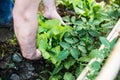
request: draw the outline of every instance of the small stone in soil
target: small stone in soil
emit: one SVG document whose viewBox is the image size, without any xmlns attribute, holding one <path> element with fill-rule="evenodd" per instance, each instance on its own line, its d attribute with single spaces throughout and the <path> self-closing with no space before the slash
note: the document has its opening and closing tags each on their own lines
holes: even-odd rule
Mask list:
<svg viewBox="0 0 120 80">
<path fill-rule="evenodd" d="M 20 80 L 20 77 L 16 74 L 12 74 L 10 78 L 12 80 Z"/>
<path fill-rule="evenodd" d="M 34 71 L 35 69 L 32 64 L 25 62 L 20 66 L 20 72 L 19 73 L 20 77 L 22 80 L 29 79 L 34 75 Z"/>
<path fill-rule="evenodd" d="M 22 55 L 21 57 L 20 53 L 15 53 L 12 57 L 13 61 L 18 63 L 22 61 Z"/>
<path fill-rule="evenodd" d="M 3 61 L 0 61 L 0 68 L 2 69 L 6 69 L 7 68 L 7 64 L 9 64 Z"/>
</svg>

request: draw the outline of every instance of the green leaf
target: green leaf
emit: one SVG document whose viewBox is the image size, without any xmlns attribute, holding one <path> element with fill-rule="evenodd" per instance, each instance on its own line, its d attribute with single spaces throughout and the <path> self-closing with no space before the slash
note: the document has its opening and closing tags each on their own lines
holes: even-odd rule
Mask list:
<svg viewBox="0 0 120 80">
<path fill-rule="evenodd" d="M 58 44 L 57 46 L 52 48 L 51 51 L 55 53 L 55 55 L 58 55 L 60 51 L 60 46 Z"/>
<path fill-rule="evenodd" d="M 113 28 L 114 26 L 114 22 L 112 21 L 108 21 L 110 22 L 107 22 L 101 25 L 103 28 Z"/>
<path fill-rule="evenodd" d="M 99 35 L 97 31 L 91 29 L 88 31 L 90 35 L 94 37 L 98 37 Z"/>
<path fill-rule="evenodd" d="M 76 21 L 76 17 L 74 15 L 71 19 L 72 22 L 74 23 Z"/>
<path fill-rule="evenodd" d="M 57 61 L 61 61 L 66 59 L 69 54 L 68 50 L 64 50 L 60 52 L 57 58 Z"/>
<path fill-rule="evenodd" d="M 116 38 L 114 39 L 110 42 L 110 47 L 112 50 L 115 45 L 118 39 Z"/>
<path fill-rule="evenodd" d="M 47 28 L 52 28 L 58 26 L 62 25 L 61 24 L 60 21 L 56 19 L 51 19 L 53 20 L 47 20 L 45 23 L 45 25 L 42 25 Z"/>
<path fill-rule="evenodd" d="M 84 68 L 85 67 L 80 65 L 82 64 L 77 65 L 77 66 L 75 70 L 75 74 L 77 78 L 83 70 Z"/>
<path fill-rule="evenodd" d="M 104 56 L 102 53 L 103 52 L 98 49 L 94 49 L 96 50 L 92 50 L 89 55 L 90 58 L 96 58 L 94 57 L 98 58 L 102 58 L 103 60 Z"/>
<path fill-rule="evenodd" d="M 64 38 L 66 42 L 70 43 L 71 44 L 77 43 L 74 41 L 76 40 L 74 40 L 71 38 Z"/>
<path fill-rule="evenodd" d="M 100 23 L 100 21 L 99 20 L 96 20 L 92 21 L 92 24 L 95 25 L 99 25 Z"/>
<path fill-rule="evenodd" d="M 70 22 L 70 17 L 69 16 L 65 16 L 64 18 L 63 16 L 63 20 L 67 22 Z"/>
<path fill-rule="evenodd" d="M 53 56 L 51 56 L 50 59 L 53 64 L 57 64 L 57 61 L 55 55 Z"/>
<path fill-rule="evenodd" d="M 79 45 L 78 48 L 81 52 L 86 53 L 87 53 L 87 52 L 84 46 Z"/>
<path fill-rule="evenodd" d="M 64 42 L 60 42 L 60 46 L 65 49 L 69 49 L 70 47 L 70 45 L 69 44 Z"/>
<path fill-rule="evenodd" d="M 80 44 L 81 46 L 85 46 L 86 45 L 84 41 L 80 41 Z"/>
<path fill-rule="evenodd" d="M 85 11 L 77 7 L 74 7 L 76 13 L 79 14 L 83 15 L 85 12 Z"/>
<path fill-rule="evenodd" d="M 72 48 L 70 51 L 73 58 L 75 58 L 77 61 L 78 57 L 79 51 L 77 48 Z"/>
<path fill-rule="evenodd" d="M 51 32 L 55 35 L 56 35 L 60 34 L 60 30 L 58 28 L 54 27 L 55 28 L 52 28 Z M 58 26 L 57 25 L 57 27 L 58 27 Z"/>
<path fill-rule="evenodd" d="M 71 0 L 71 3 L 73 3 L 73 6 L 76 6 L 82 1 L 78 0 Z"/>
<path fill-rule="evenodd" d="M 91 66 L 94 70 L 98 71 L 101 67 L 101 65 L 98 61 L 94 61 Z"/>
<path fill-rule="evenodd" d="M 97 11 L 101 10 L 101 5 L 97 5 L 93 6 L 94 13 L 95 12 L 99 12 Z"/>
<path fill-rule="evenodd" d="M 52 75 L 54 75 L 58 73 L 63 67 L 63 65 L 58 65 L 60 66 L 55 67 L 52 73 Z"/>
<path fill-rule="evenodd" d="M 60 75 L 56 75 L 54 76 L 50 76 L 49 80 L 59 80 L 63 77 Z"/>
<path fill-rule="evenodd" d="M 77 43 L 79 40 L 78 39 L 74 37 L 73 39 L 74 43 Z"/>
<path fill-rule="evenodd" d="M 48 35 L 45 33 L 40 35 L 39 35 L 37 40 L 37 44 L 39 49 L 45 49 L 45 51 L 48 47 L 48 42 L 47 44 L 48 40 L 46 36 Z"/>
<path fill-rule="evenodd" d="M 101 42 L 104 46 L 109 48 L 110 46 L 110 44 L 108 40 L 104 37 L 101 37 L 99 38 Z"/>
<path fill-rule="evenodd" d="M 57 77 L 53 77 L 49 80 L 59 80 Z"/>
<path fill-rule="evenodd" d="M 66 38 L 71 36 L 70 32 L 66 32 L 64 35 L 65 39 Z"/>
<path fill-rule="evenodd" d="M 81 18 L 84 23 L 88 21 L 87 20 L 85 17 L 81 17 Z"/>
<path fill-rule="evenodd" d="M 73 66 L 76 61 L 72 58 L 67 59 L 64 63 L 64 67 L 67 69 L 68 69 L 72 66 Z"/>
<path fill-rule="evenodd" d="M 50 57 L 50 55 L 47 51 L 43 50 L 39 50 L 42 51 L 42 55 L 44 59 L 49 59 Z"/>
<path fill-rule="evenodd" d="M 38 33 L 40 33 L 46 31 L 43 27 L 39 26 L 38 29 Z"/>
<path fill-rule="evenodd" d="M 71 73 L 67 72 L 65 73 L 63 78 L 65 79 L 63 80 L 75 80 L 75 78 Z"/>
<path fill-rule="evenodd" d="M 84 57 L 80 57 L 78 61 L 83 62 L 89 62 L 91 59 L 86 56 Z"/>
<path fill-rule="evenodd" d="M 80 37 L 86 35 L 86 31 L 83 29 L 79 31 L 78 30 L 78 34 Z"/>
</svg>

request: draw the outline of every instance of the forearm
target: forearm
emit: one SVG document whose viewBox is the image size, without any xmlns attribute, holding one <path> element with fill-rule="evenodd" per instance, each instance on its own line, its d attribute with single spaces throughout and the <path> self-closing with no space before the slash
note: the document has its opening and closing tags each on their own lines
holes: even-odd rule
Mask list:
<svg viewBox="0 0 120 80">
<path fill-rule="evenodd" d="M 21 48 L 21 50 L 23 57 L 24 57 L 31 60 L 38 59 L 39 59 L 41 55 L 40 50 L 39 52 L 36 48 L 35 42 L 37 29 L 38 24 L 37 19 L 38 5 L 39 7 L 40 0 L 15 0 L 15 3 L 13 11 L 14 24 L 14 28 L 16 36 L 18 40 L 19 44 Z"/>
<path fill-rule="evenodd" d="M 37 20 L 36 22 L 34 18 L 34 21 L 27 20 L 23 18 L 19 18 L 15 19 L 14 23 L 15 21 L 14 27 L 15 25 L 14 30 L 15 28 L 15 33 L 19 42 L 23 56 L 26 57 L 32 57 L 32 58 L 36 57 L 36 47 L 35 43 L 36 45 L 35 41 L 37 29 Z M 32 24 L 33 23 L 35 24 Z"/>
<path fill-rule="evenodd" d="M 34 26 L 30 23 L 24 20 L 25 19 L 19 20 L 20 19 L 16 20 L 15 21 L 15 32 L 20 45 L 22 53 L 23 53 L 23 56 L 27 56 L 27 55 L 36 53 L 35 41 L 36 31 L 36 26 L 38 25 L 34 25 Z M 18 21 L 24 21 L 20 23 L 22 23 L 23 24 L 18 24 L 21 22 Z"/>
</svg>

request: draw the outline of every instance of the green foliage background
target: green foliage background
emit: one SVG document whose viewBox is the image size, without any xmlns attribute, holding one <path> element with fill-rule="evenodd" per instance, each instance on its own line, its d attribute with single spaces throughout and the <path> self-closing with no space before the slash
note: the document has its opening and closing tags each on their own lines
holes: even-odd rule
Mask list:
<svg viewBox="0 0 120 80">
<path fill-rule="evenodd" d="M 38 17 L 39 23 L 39 27 L 37 37 L 37 46 L 38 48 L 42 53 L 43 58 L 46 60 L 46 66 L 50 67 L 54 70 L 52 71 L 48 71 L 50 70 L 46 71 L 49 72 L 50 76 L 49 80 L 75 80 L 81 72 L 91 59 L 95 57 L 97 58 L 101 58 L 104 60 L 108 57 L 109 53 L 112 49 L 116 41 L 115 39 L 113 42 L 109 43 L 106 38 L 105 38 L 116 23 L 116 22 L 120 16 L 120 9 L 119 2 L 113 1 L 111 1 L 111 4 L 107 5 L 105 3 L 99 4 L 101 3 L 97 3 L 93 0 L 57 0 L 57 4 L 58 6 L 60 5 L 61 6 L 57 8 L 65 7 L 64 8 L 66 14 L 63 15 L 63 19 L 67 25 L 63 26 L 58 20 L 48 20 L 39 14 Z M 100 69 L 103 63 L 96 62 L 95 61 L 91 67 L 94 69 L 94 74 L 89 75 L 88 77 L 90 80 L 94 80 Z M 101 43 L 105 45 L 106 46 L 104 50 L 100 51 L 98 49 Z M 47 80 L 43 77 L 40 77 L 40 79 L 45 80 Z M 67 13 L 68 12 L 73 12 L 73 14 Z M 100 37 L 100 36 L 104 36 L 105 37 Z"/>
</svg>

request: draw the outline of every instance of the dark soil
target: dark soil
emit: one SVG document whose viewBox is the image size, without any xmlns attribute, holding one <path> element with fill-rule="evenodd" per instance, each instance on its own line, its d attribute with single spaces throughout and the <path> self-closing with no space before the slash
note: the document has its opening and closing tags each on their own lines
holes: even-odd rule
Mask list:
<svg viewBox="0 0 120 80">
<path fill-rule="evenodd" d="M 41 75 L 47 79 L 49 76 L 50 75 L 46 72 L 47 73 L 43 74 L 41 72 L 46 70 L 48 69 L 45 64 L 46 64 L 44 59 L 41 58 L 40 60 L 34 61 L 27 60 L 22 57 L 20 53 L 20 50 L 18 45 L 14 45 L 7 42 L 0 42 L 0 76 L 2 79 L 3 80 L 34 80 L 38 78 L 40 79 L 41 77 Z"/>
<path fill-rule="evenodd" d="M 7 28 L 0 28 L 0 78 L 2 78 L 2 80 L 34 80 L 39 79 L 37 80 L 42 80 L 42 77 L 45 77 L 46 79 L 47 80 L 49 76 L 49 73 L 45 71 L 48 71 L 49 67 L 45 66 L 47 65 L 44 59 L 40 58 L 42 59 L 36 61 L 32 61 L 24 59 L 21 55 L 20 49 L 18 45 L 19 44 L 16 44 L 9 42 L 9 39 L 13 38 L 13 32 L 11 31 Z"/>
<path fill-rule="evenodd" d="M 5 41 L 9 39 L 13 38 L 13 33 L 14 35 L 13 31 L 14 30 L 10 28 L 6 28 L 2 27 L 2 29 L 0 26 L 0 41 Z"/>
</svg>

